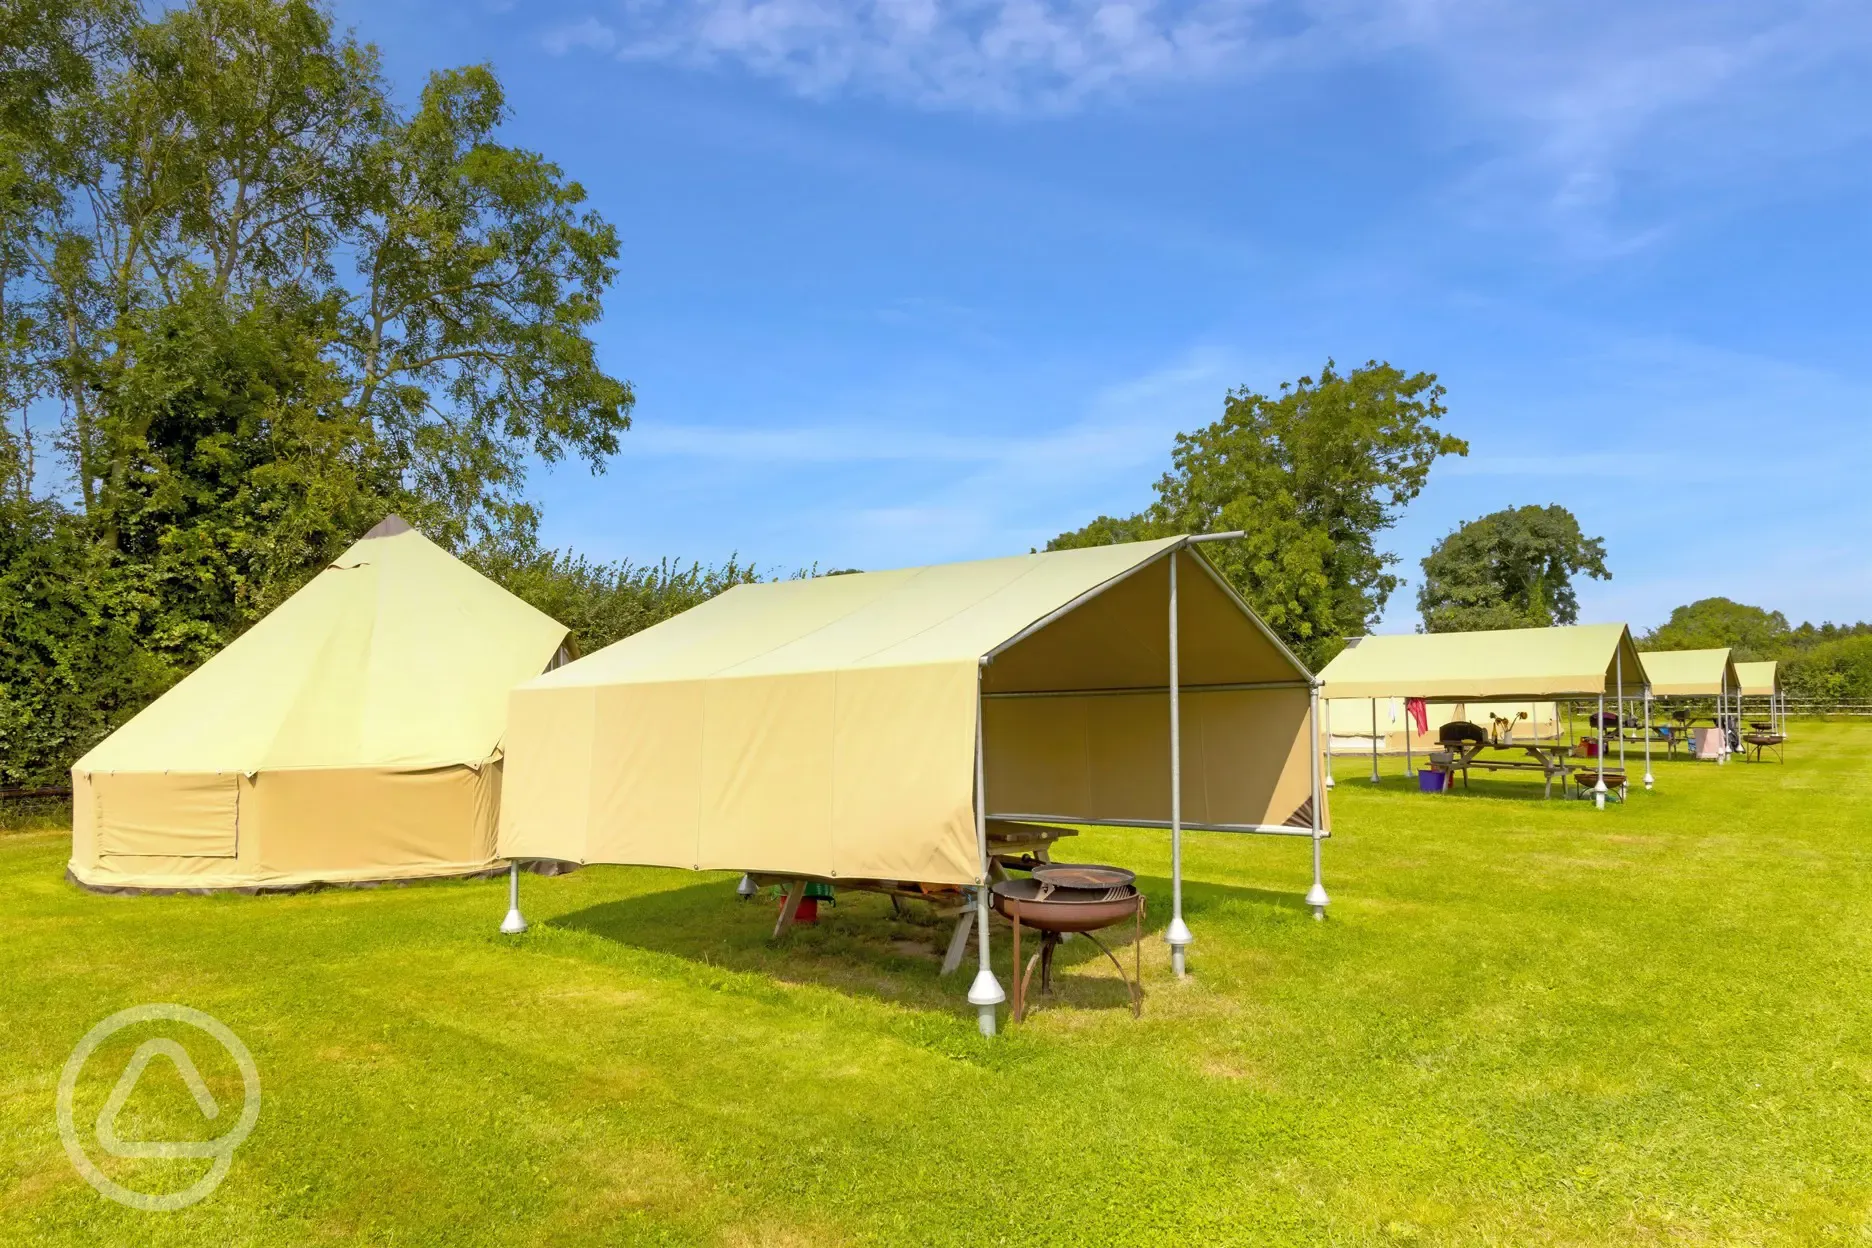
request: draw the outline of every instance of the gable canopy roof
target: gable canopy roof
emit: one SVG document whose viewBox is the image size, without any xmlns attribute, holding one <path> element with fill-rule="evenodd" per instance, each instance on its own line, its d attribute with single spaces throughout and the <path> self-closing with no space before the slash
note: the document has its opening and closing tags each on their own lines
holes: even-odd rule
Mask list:
<svg viewBox="0 0 1872 1248">
<path fill-rule="evenodd" d="M 735 587 L 692 610 L 522 685 L 513 695 L 502 804 L 502 856 L 958 883 L 978 881 L 974 771 L 979 695 L 983 695 L 990 813 L 1165 819 L 1168 802 L 1167 601 L 1170 560 L 1178 566 L 1180 672 L 1187 721 L 1213 711 L 1218 749 L 1213 776 L 1204 758 L 1185 760 L 1185 794 L 1209 785 L 1209 823 L 1282 823 L 1306 800 L 1308 754 L 1301 739 L 1312 677 L 1183 538 Z M 1230 752 L 1228 744 L 1247 730 L 1240 701 L 1252 697 L 1279 702 L 1279 732 Z M 1209 694 L 1210 711 L 1187 709 Z"/>
<path fill-rule="evenodd" d="M 1627 695 L 1643 691 L 1647 671 L 1625 624 L 1604 624 L 1454 633 L 1372 635 L 1357 640 L 1332 660 L 1320 674 L 1323 695 L 1333 698 L 1415 697 L 1438 701 L 1519 700 L 1614 696 L 1621 680 Z"/>
<path fill-rule="evenodd" d="M 1728 647 L 1693 650 L 1643 652 L 1642 658 L 1651 677 L 1653 696 L 1716 696 L 1725 692 L 1734 693 L 1739 687 L 1740 681 Z"/>
<path fill-rule="evenodd" d="M 242 773 L 301 768 L 442 766 L 486 760 L 500 744 L 511 687 L 544 669 L 567 636 L 567 628 L 482 576 L 392 516 L 354 544 L 312 581 L 79 760 L 74 771 Z"/>
<path fill-rule="evenodd" d="M 1750 696 L 1771 696 L 1779 692 L 1778 667 L 1776 660 L 1736 662 L 1734 668 L 1743 695 Z"/>
</svg>

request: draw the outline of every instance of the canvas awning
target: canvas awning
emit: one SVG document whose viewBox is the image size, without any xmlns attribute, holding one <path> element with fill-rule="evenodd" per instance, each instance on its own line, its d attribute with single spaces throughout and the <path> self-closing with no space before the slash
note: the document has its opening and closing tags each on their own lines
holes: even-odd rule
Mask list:
<svg viewBox="0 0 1872 1248">
<path fill-rule="evenodd" d="M 1181 802 L 1187 826 L 1255 829 L 1310 826 L 1310 676 L 1182 537 L 1151 542 L 744 586 L 517 688 L 512 696 L 500 840 L 502 856 L 953 884 L 979 883 L 983 869 L 976 817 L 1162 824 L 1170 819 L 1167 593 L 1172 559 L 1180 582 Z M 986 811 L 977 808 L 975 780 L 978 722 L 986 776 Z"/>
<path fill-rule="evenodd" d="M 1647 671 L 1625 624 L 1604 624 L 1456 633 L 1373 635 L 1362 638 L 1337 655 L 1320 674 L 1323 695 L 1330 698 L 1421 698 L 1433 701 L 1539 700 L 1615 696 L 1621 685 L 1627 697 L 1642 694 Z"/>
<path fill-rule="evenodd" d="M 1660 697 L 1682 696 L 1686 697 L 1734 695 L 1740 687 L 1737 667 L 1733 664 L 1728 647 L 1692 650 L 1642 652 L 1641 656 L 1651 677 L 1653 695 Z"/>
<path fill-rule="evenodd" d="M 1775 660 L 1740 662 L 1734 663 L 1734 671 L 1742 694 L 1750 697 L 1773 696 L 1780 691 L 1778 679 L 1778 665 Z"/>
<path fill-rule="evenodd" d="M 499 783 L 498 757 L 511 687 L 546 668 L 568 638 L 566 628 L 473 570 L 392 516 L 261 620 L 75 763 L 72 875 L 87 886 L 137 889 L 283 888 L 310 884 L 460 874 L 493 866 Z"/>
</svg>

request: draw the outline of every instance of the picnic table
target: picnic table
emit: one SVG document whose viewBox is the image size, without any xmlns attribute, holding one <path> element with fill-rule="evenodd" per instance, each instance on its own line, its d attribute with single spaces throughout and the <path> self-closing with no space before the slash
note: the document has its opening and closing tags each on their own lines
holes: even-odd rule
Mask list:
<svg viewBox="0 0 1872 1248">
<path fill-rule="evenodd" d="M 925 900 L 936 906 L 938 917 L 955 919 L 940 974 L 952 974 L 960 964 L 977 921 L 975 905 L 961 887 L 898 880 L 830 878 L 821 880 L 842 890 L 881 893 L 891 897 L 893 908 L 900 908 L 904 900 Z M 1024 870 L 1050 861 L 1051 847 L 1062 838 L 1079 835 L 1076 829 L 990 818 L 986 823 L 990 884 L 1007 879 L 1009 869 Z M 756 885 L 779 885 L 788 890 L 772 936 L 777 940 L 792 925 L 808 881 L 822 878 L 757 872 L 749 874 Z"/>
<path fill-rule="evenodd" d="M 1572 746 L 1564 742 L 1514 742 L 1464 741 L 1450 744 L 1450 760 L 1444 765 L 1450 774 L 1461 771 L 1465 789 L 1469 781 L 1468 772 L 1472 768 L 1495 771 L 1541 771 L 1544 779 L 1544 797 L 1551 798 L 1553 781 L 1557 777 L 1561 780 L 1563 789 L 1568 772 L 1567 761 L 1571 756 Z M 1511 754 L 1520 753 L 1527 758 L 1483 758 L 1483 751 L 1494 751 Z"/>
</svg>

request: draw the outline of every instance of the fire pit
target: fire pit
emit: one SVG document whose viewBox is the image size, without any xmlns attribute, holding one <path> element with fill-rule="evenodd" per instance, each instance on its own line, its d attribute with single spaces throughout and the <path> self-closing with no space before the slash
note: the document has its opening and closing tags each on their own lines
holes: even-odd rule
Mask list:
<svg viewBox="0 0 1872 1248">
<path fill-rule="evenodd" d="M 993 906 L 1012 923 L 1015 978 L 1011 1017 L 1016 1023 L 1024 1017 L 1028 986 L 1037 963 L 1041 971 L 1040 992 L 1051 993 L 1053 954 L 1066 933 L 1083 934 L 1111 960 L 1129 991 L 1134 1017 L 1141 1013 L 1141 949 L 1145 896 L 1134 886 L 1135 874 L 1120 868 L 1086 864 L 1046 864 L 1035 867 L 1031 879 L 1012 879 L 996 883 L 991 890 Z M 1129 916 L 1135 921 L 1134 974 L 1128 978 L 1113 952 L 1092 933 L 1121 922 Z M 1021 968 L 1021 938 L 1023 925 L 1041 932 L 1041 949 Z"/>
</svg>

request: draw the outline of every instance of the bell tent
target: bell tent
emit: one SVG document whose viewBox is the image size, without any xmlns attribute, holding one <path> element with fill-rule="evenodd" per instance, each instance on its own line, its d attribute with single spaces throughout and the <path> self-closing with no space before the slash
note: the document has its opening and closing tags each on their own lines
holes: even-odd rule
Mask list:
<svg viewBox="0 0 1872 1248">
<path fill-rule="evenodd" d="M 494 867 L 503 737 L 511 688 L 552 665 L 568 640 L 565 627 L 498 587 L 392 515 L 294 595 L 80 759 L 73 769 L 73 879 L 90 888 L 135 890 L 269 889 L 468 874 Z"/>
</svg>

